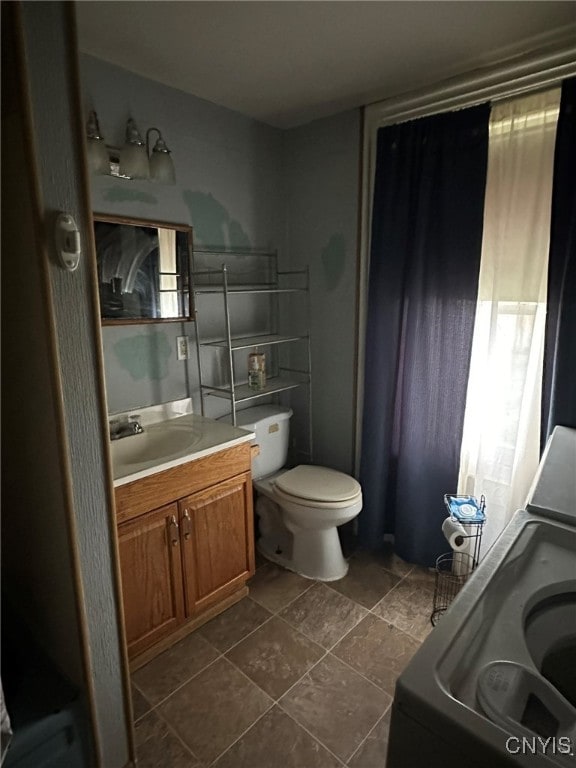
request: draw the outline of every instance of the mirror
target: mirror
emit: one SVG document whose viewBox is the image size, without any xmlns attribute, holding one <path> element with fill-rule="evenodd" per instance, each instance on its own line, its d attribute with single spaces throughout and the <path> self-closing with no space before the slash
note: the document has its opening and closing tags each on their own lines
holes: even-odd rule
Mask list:
<svg viewBox="0 0 576 768">
<path fill-rule="evenodd" d="M 192 246 L 192 228 L 186 226 L 94 214 L 94 224 L 101 318 L 103 325 L 186 320 L 193 318 L 190 275 Z"/>
</svg>

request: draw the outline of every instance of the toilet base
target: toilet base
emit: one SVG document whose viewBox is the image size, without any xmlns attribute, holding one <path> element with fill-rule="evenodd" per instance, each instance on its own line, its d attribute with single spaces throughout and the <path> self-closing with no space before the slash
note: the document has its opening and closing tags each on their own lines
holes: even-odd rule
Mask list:
<svg viewBox="0 0 576 768">
<path fill-rule="evenodd" d="M 284 499 L 284 508 L 280 507 L 275 491 L 273 481 L 278 475 L 255 482 L 255 487 L 258 493 L 255 509 L 259 522 L 260 537 L 256 545 L 259 552 L 267 559 L 306 578 L 328 582 L 344 578 L 348 571 L 348 564 L 343 555 L 336 525 L 311 528 L 303 528 L 299 526 L 300 519 L 288 509 L 289 505 Z M 345 511 L 350 515 L 345 517 L 340 514 L 341 524 L 357 515 L 361 508 L 361 500 Z"/>
<path fill-rule="evenodd" d="M 295 536 L 293 546 L 294 556 L 290 558 L 266 546 L 267 542 L 265 539 L 259 539 L 256 544 L 257 551 L 268 560 L 309 579 L 328 582 L 340 580 L 346 576 L 349 566 L 343 556 L 336 528 L 326 531 L 320 531 L 315 533 L 330 534 L 327 538 L 333 541 L 321 541 L 311 542 L 308 530 L 305 537 L 300 538 Z M 335 534 L 337 540 L 335 543 L 331 534 Z"/>
<path fill-rule="evenodd" d="M 296 572 L 311 578 L 327 582 L 341 579 L 348 573 L 348 564 L 343 556 L 338 533 L 336 527 L 318 530 L 310 529 L 302 530 L 288 524 L 294 535 L 293 550 L 293 561 Z"/>
</svg>

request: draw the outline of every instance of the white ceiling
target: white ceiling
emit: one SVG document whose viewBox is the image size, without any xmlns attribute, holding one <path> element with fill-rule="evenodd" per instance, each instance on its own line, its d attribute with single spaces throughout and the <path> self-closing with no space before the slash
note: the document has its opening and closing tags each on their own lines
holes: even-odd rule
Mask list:
<svg viewBox="0 0 576 768">
<path fill-rule="evenodd" d="M 145 1 L 115 2 L 81 0 L 77 4 L 79 49 L 129 70 L 281 128 L 289 128 L 317 118 L 401 94 L 542 47 L 561 32 L 576 39 L 576 5 L 573 1 L 507 2 L 463 0 L 443 3 L 431 0 L 392 2 L 355 0 L 292 2 L 276 1 L 254 2 L 247 0 L 200 2 Z"/>
</svg>

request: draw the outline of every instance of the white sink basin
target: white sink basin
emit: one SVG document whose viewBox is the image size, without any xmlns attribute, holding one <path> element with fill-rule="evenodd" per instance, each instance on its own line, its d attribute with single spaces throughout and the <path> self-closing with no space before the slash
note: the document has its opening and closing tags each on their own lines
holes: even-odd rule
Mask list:
<svg viewBox="0 0 576 768">
<path fill-rule="evenodd" d="M 144 468 L 148 465 L 161 463 L 183 455 L 191 453 L 202 438 L 202 433 L 193 426 L 164 423 L 147 427 L 143 433 L 122 438 L 111 442 L 111 448 L 112 460 L 116 475 L 123 474 L 122 467 L 134 472 L 138 468 Z"/>
<path fill-rule="evenodd" d="M 110 445 L 114 482 L 115 487 L 179 465 L 236 444 L 251 441 L 254 437 L 254 433 L 193 413 L 146 425 L 143 433 L 111 441 Z"/>
</svg>

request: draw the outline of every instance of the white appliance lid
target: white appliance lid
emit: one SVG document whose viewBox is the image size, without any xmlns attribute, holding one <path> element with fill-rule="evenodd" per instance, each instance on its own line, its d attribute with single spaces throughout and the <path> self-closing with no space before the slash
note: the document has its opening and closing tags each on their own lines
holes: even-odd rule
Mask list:
<svg viewBox="0 0 576 768">
<path fill-rule="evenodd" d="M 341 502 L 356 497 L 361 491 L 361 486 L 355 479 L 350 476 L 335 470 L 323 467 L 305 465 L 301 465 L 282 474 L 276 481 L 277 488 L 291 495 L 315 501 L 330 502 Z"/>
</svg>

